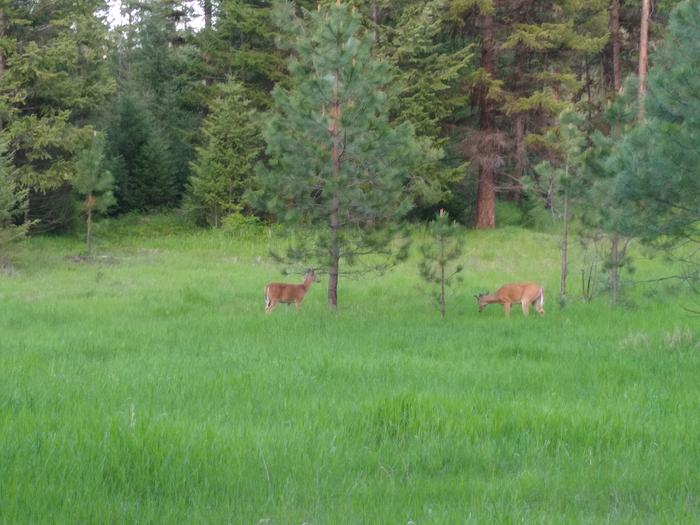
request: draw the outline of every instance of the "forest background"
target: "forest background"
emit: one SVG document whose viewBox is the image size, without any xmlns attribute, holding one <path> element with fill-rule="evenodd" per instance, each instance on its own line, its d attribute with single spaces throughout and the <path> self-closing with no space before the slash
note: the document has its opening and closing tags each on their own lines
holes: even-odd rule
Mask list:
<svg viewBox="0 0 700 525">
<path fill-rule="evenodd" d="M 692 278 L 698 219 L 698 178 L 692 151 L 697 150 L 698 84 L 688 73 L 697 65 L 697 6 L 696 2 L 603 0 L 534 1 L 530 0 L 390 1 L 373 0 L 353 2 L 354 31 L 372 41 L 366 59 L 383 63 L 367 77 L 366 93 L 381 91 L 380 112 L 389 127 L 401 127 L 411 137 L 410 147 L 388 147 L 387 137 L 367 141 L 396 153 L 393 162 L 406 161 L 388 195 L 405 208 L 383 222 L 366 214 L 355 226 L 430 220 L 441 209 L 468 228 L 489 229 L 502 222 L 537 228 L 545 222 L 562 227 L 562 298 L 564 294 L 569 224 L 602 251 L 609 289 L 615 302 L 629 239 L 644 239 L 669 250 L 681 246 Z M 302 17 L 322 8 L 314 2 L 280 3 L 234 0 L 211 1 L 27 2 L 4 0 L 0 6 L 0 129 L 2 146 L 0 220 L 4 241 L 30 233 L 86 231 L 89 252 L 93 217 L 178 209 L 202 226 L 221 227 L 225 221 L 303 224 L 310 217 L 286 217 L 283 209 L 269 204 L 274 187 L 262 168 L 293 162 L 280 137 L 295 131 L 275 128 L 284 106 L 273 93 L 304 94 L 290 64 L 312 59 L 291 33 L 287 9 Z M 323 194 L 302 176 L 288 202 Z"/>
</svg>

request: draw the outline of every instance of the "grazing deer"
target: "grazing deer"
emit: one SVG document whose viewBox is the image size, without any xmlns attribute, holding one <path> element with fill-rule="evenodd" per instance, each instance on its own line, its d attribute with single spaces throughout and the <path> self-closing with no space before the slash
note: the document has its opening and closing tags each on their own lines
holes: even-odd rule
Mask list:
<svg viewBox="0 0 700 525">
<path fill-rule="evenodd" d="M 308 269 L 303 284 L 292 284 L 272 282 L 266 285 L 264 291 L 266 313 L 270 313 L 278 303 L 285 303 L 285 306 L 293 302 L 296 306 L 299 311 L 304 297 L 310 288 L 313 282 L 320 282 L 316 276 L 313 269 Z"/>
<path fill-rule="evenodd" d="M 502 305 L 506 316 L 509 316 L 512 304 L 520 303 L 526 317 L 529 313 L 529 308 L 531 304 L 535 306 L 536 311 L 543 316 L 544 294 L 543 288 L 538 284 L 529 282 L 523 283 L 516 283 L 504 285 L 492 294 L 488 294 L 482 293 L 476 296 L 479 306 L 479 312 L 482 312 L 485 307 L 489 304 L 497 303 Z"/>
</svg>

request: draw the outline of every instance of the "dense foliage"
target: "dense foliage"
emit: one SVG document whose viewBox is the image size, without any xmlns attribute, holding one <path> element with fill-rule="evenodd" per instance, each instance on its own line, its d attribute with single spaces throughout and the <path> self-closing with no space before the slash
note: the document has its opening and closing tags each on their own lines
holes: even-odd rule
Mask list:
<svg viewBox="0 0 700 525">
<path fill-rule="evenodd" d="M 264 131 L 270 161 L 259 168 L 257 180 L 262 189 L 254 197 L 259 206 L 285 223 L 310 225 L 313 229 L 294 240 L 289 252 L 290 258 L 320 265 L 329 272 L 329 304 L 336 305 L 341 260 L 352 264 L 360 256 L 372 253 L 392 255 L 391 230 L 408 211 L 410 204 L 407 188 L 410 175 L 417 165 L 418 147 L 409 123 L 393 126 L 387 120 L 388 106 L 385 88 L 392 78 L 386 64 L 373 56 L 371 35 L 361 29 L 361 17 L 347 4 L 340 4 L 306 13 L 304 19 L 297 18 L 290 4 L 279 3 L 275 11 L 280 28 L 288 31 L 289 47 L 296 52 L 290 63 L 290 88 L 277 87 L 273 93 L 274 104 Z"/>
<path fill-rule="evenodd" d="M 318 169 L 333 152 L 315 120 L 293 119 L 313 106 L 327 118 L 338 120 L 337 140 L 362 137 L 361 155 L 381 158 L 382 164 L 358 170 L 375 170 L 378 180 L 394 182 L 374 195 L 401 213 L 359 220 L 365 224 L 429 218 L 443 208 L 464 225 L 490 229 L 499 224 L 499 201 L 511 201 L 530 225 L 533 209 L 547 209 L 554 220 L 569 216 L 598 238 L 609 238 L 610 288 L 616 293 L 628 239 L 697 239 L 696 127 L 698 82 L 691 72 L 697 70 L 697 2 L 668 0 L 655 4 L 649 23 L 637 0 L 483 0 L 366 0 L 287 3 L 282 28 L 270 0 L 154 0 L 29 2 L 5 0 L 0 1 L 0 134 L 12 164 L 9 177 L 27 205 L 26 217 L 37 231 L 74 229 L 78 161 L 97 130 L 105 134 L 104 166 L 113 175 L 115 201 L 108 214 L 182 207 L 200 221 L 219 226 L 229 213 L 258 214 L 262 220 L 314 224 L 322 215 L 291 214 L 293 208 L 317 209 L 330 190 L 282 182 L 297 171 L 329 181 Z M 543 167 L 560 165 L 559 114 L 566 107 L 581 115 L 582 151 L 581 190 L 563 215 L 555 177 Z M 337 116 L 320 76 L 346 67 L 355 45 L 379 65 L 368 70 Z M 353 11 L 354 40 L 332 42 L 334 32 L 312 36 L 314 17 L 327 16 L 335 9 Z M 346 199 L 353 211 L 375 208 L 366 185 L 351 185 L 353 191 L 338 185 L 337 198 Z M 266 200 L 249 207 L 242 195 L 258 189 L 253 166 L 261 160 L 271 173 Z M 415 139 L 384 142 L 381 129 L 414 129 Z M 651 50 L 647 97 L 639 106 L 636 91 L 644 90 L 646 65 L 646 49 Z M 341 170 L 364 163 L 345 156 Z M 266 125 L 267 154 L 257 130 Z M 281 195 L 296 205 L 280 210 Z M 318 148 L 302 149 L 306 140 L 317 141 Z M 281 128 L 286 126 L 289 143 L 283 145 Z M 297 41 L 289 38 L 292 28 L 301 31 Z M 326 73 L 314 69 L 325 61 Z M 394 205 L 411 203 L 410 211 Z"/>
</svg>

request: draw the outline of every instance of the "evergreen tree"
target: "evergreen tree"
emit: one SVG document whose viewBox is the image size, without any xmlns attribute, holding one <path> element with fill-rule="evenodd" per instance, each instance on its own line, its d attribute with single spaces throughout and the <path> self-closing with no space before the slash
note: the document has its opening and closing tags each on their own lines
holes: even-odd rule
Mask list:
<svg viewBox="0 0 700 525">
<path fill-rule="evenodd" d="M 262 141 L 257 114 L 245 97 L 245 89 L 238 81 L 230 81 L 220 87 L 220 95 L 212 101 L 209 114 L 203 125 L 204 146 L 197 148 L 197 157 L 192 166 L 193 175 L 190 179 L 189 187 L 190 206 L 195 209 L 204 210 L 208 221 L 213 227 L 220 227 L 223 216 L 242 210 L 244 192 L 252 189 L 253 167 L 262 152 Z"/>
<path fill-rule="evenodd" d="M 103 213 L 116 202 L 113 195 L 114 181 L 111 173 L 105 169 L 105 147 L 104 138 L 98 134 L 90 146 L 79 154 L 75 164 L 76 171 L 72 181 L 73 188 L 83 200 L 80 207 L 86 221 L 86 246 L 88 255 L 92 253 L 92 226 L 94 214 Z"/>
<path fill-rule="evenodd" d="M 627 204 L 616 198 L 614 189 L 616 173 L 614 166 L 610 165 L 609 158 L 624 132 L 629 130 L 637 120 L 637 87 L 634 78 L 629 78 L 625 88 L 620 88 L 619 95 L 609 101 L 595 130 L 589 134 L 590 143 L 585 156 L 585 177 L 589 181 L 587 201 L 591 204 L 581 210 L 581 217 L 586 228 L 594 237 L 602 234 L 610 237 L 610 251 L 604 266 L 608 273 L 608 286 L 613 304 L 617 303 L 620 290 L 620 272 L 626 261 L 626 247 L 628 242 L 619 226 L 620 218 L 624 215 Z M 591 126 L 590 120 L 586 125 Z"/>
<path fill-rule="evenodd" d="M 212 69 L 212 75 L 221 81 L 232 76 L 246 87 L 246 95 L 257 109 L 268 109 L 272 101 L 270 94 L 274 86 L 287 76 L 283 54 L 277 47 L 275 41 L 277 33 L 271 15 L 271 2 L 263 0 L 221 0 L 218 15 L 214 39 L 210 41 L 207 55 Z"/>
<path fill-rule="evenodd" d="M 560 302 L 565 302 L 567 293 L 569 238 L 569 229 L 575 205 L 584 198 L 586 186 L 583 169 L 586 141 L 585 134 L 581 131 L 582 117 L 574 111 L 568 110 L 561 113 L 558 120 L 558 125 L 550 130 L 545 137 L 555 155 L 551 160 L 544 161 L 536 166 L 535 172 L 538 176 L 535 183 L 539 185 L 541 193 L 545 191 L 550 195 L 557 195 L 561 201 L 560 212 L 562 219 L 561 250 Z"/>
<path fill-rule="evenodd" d="M 81 2 L 62 0 L 37 5 L 26 2 L 13 2 L 5 0 L 0 4 L 0 109 L 0 120 L 5 131 L 16 169 L 16 177 L 22 186 L 36 193 L 50 191 L 66 185 L 73 171 L 72 163 L 76 154 L 92 136 L 92 123 L 114 89 L 114 82 L 109 76 L 105 56 L 107 52 L 107 29 L 101 14 L 106 7 L 105 2 L 100 0 Z M 29 209 L 30 216 L 35 215 L 34 209 Z M 50 220 L 42 221 L 42 225 L 50 224 Z"/>
<path fill-rule="evenodd" d="M 280 27 L 286 30 L 294 54 L 289 63 L 291 76 L 289 89 L 277 86 L 273 94 L 275 104 L 264 131 L 270 161 L 257 173 L 260 186 L 257 202 L 284 222 L 310 227 L 311 231 L 299 237 L 288 255 L 295 259 L 306 259 L 315 266 L 329 268 L 328 302 L 334 308 L 337 303 L 337 287 L 341 259 L 352 264 L 358 256 L 371 253 L 390 255 L 396 251 L 390 241 L 391 225 L 397 223 L 411 205 L 404 192 L 418 152 L 412 129 L 407 123 L 393 128 L 387 122 L 387 99 L 383 88 L 390 80 L 387 64 L 372 57 L 372 35 L 361 29 L 361 18 L 348 4 L 339 2 L 306 14 L 303 21 L 296 17 L 291 4 L 281 3 L 276 6 L 275 14 Z"/>
<path fill-rule="evenodd" d="M 466 139 L 465 149 L 479 173 L 475 223 L 476 228 L 492 228 L 496 226 L 495 207 L 497 191 L 519 192 L 519 180 L 528 169 L 530 162 L 528 144 L 547 147 L 541 137 L 556 120 L 556 116 L 564 107 L 563 102 L 576 95 L 577 79 L 573 71 L 575 58 L 597 52 L 606 42 L 606 5 L 599 0 L 591 0 L 532 2 L 528 0 L 491 0 L 486 1 L 462 0 L 451 3 L 452 15 L 462 22 L 464 29 L 475 27 L 479 32 L 473 36 L 478 43 L 481 54 L 480 66 L 465 79 L 471 87 L 473 100 L 478 108 L 476 132 Z M 513 158 L 511 167 L 509 157 Z"/>
<path fill-rule="evenodd" d="M 124 2 L 127 25 L 116 29 L 117 42 L 115 58 L 115 72 L 118 82 L 118 90 L 111 119 L 107 121 L 108 151 L 112 171 L 117 181 L 118 211 L 140 210 L 178 204 L 191 174 L 190 167 L 207 101 L 206 71 L 202 68 L 201 54 L 195 43 L 194 31 L 190 26 L 192 9 L 189 2 L 181 0 L 155 0 L 151 2 Z M 132 125 L 134 137 L 130 137 Z"/>
<path fill-rule="evenodd" d="M 464 242 L 459 225 L 450 221 L 448 213 L 441 209 L 435 219 L 428 224 L 428 238 L 420 246 L 420 253 L 422 258 L 418 265 L 420 277 L 431 286 L 430 294 L 435 300 L 443 320 L 446 314 L 446 298 L 450 288 L 461 280 L 459 275 L 463 269 L 462 265 L 453 263 L 463 254 Z"/>
<path fill-rule="evenodd" d="M 27 191 L 19 189 L 15 180 L 14 169 L 11 160 L 8 155 L 5 144 L 0 141 L 0 265 L 4 262 L 5 255 L 3 251 L 5 245 L 11 241 L 21 238 L 26 234 L 29 224 L 21 222 L 27 206 Z"/>
<path fill-rule="evenodd" d="M 107 128 L 107 146 L 109 171 L 114 175 L 116 185 L 115 192 L 119 211 L 124 212 L 132 210 L 144 211 L 174 205 L 177 198 L 177 183 L 174 173 L 174 162 L 170 152 L 171 146 L 163 135 L 160 127 L 151 113 L 148 105 L 135 88 L 130 94 L 128 89 L 117 98 L 113 112 Z"/>
<path fill-rule="evenodd" d="M 444 129 L 454 114 L 461 110 L 469 102 L 460 86 L 473 58 L 471 46 L 456 45 L 445 35 L 450 33 L 451 25 L 447 17 L 447 0 L 433 0 L 424 3 L 410 3 L 401 9 L 394 3 L 391 7 L 395 12 L 396 21 L 390 26 L 377 26 L 377 30 L 388 36 L 380 39 L 380 49 L 397 68 L 396 82 L 390 99 L 393 106 L 392 117 L 399 122 L 410 122 L 414 127 L 423 151 L 422 164 L 411 184 L 411 191 L 419 212 L 423 209 L 432 209 L 437 202 L 448 202 L 452 197 L 450 189 L 462 176 L 464 169 L 463 164 L 445 159 L 444 148 L 454 147 Z M 378 13 L 388 10 L 373 0 L 368 9 L 375 25 L 378 20 Z"/>
<path fill-rule="evenodd" d="M 700 146 L 700 86 L 697 75 L 700 65 L 700 6 L 696 1 L 686 0 L 678 5 L 671 15 L 666 42 L 656 54 L 648 79 L 648 88 L 644 101 L 646 108 L 646 118 L 633 129 L 626 133 L 611 155 L 610 169 L 618 172 L 616 188 L 619 200 L 631 202 L 634 208 L 619 219 L 623 231 L 646 240 L 658 242 L 666 246 L 684 242 L 699 243 L 698 226 L 700 222 L 700 175 L 698 157 Z"/>
</svg>

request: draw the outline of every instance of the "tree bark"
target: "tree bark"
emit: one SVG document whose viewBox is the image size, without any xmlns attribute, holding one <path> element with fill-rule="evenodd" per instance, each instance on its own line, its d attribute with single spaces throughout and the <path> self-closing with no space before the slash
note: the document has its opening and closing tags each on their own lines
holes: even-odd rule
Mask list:
<svg viewBox="0 0 700 525">
<path fill-rule="evenodd" d="M 479 167 L 479 182 L 477 198 L 475 228 L 480 229 L 495 228 L 495 202 L 496 198 L 495 179 L 497 147 L 496 142 L 495 108 L 494 103 L 489 96 L 487 86 L 482 86 L 479 93 L 480 113 L 480 131 L 482 150 L 479 154 L 480 158 Z M 480 15 L 482 30 L 482 47 L 481 66 L 492 79 L 495 75 L 496 49 L 495 26 L 494 15 Z"/>
<path fill-rule="evenodd" d="M 620 0 L 612 0 L 610 14 L 611 45 L 612 49 L 613 75 L 613 86 L 616 94 L 620 93 L 622 89 L 621 54 L 620 25 Z M 611 238 L 610 253 L 610 269 L 608 273 L 608 278 L 612 303 L 616 304 L 618 300 L 619 280 L 619 237 L 614 233 Z"/>
<path fill-rule="evenodd" d="M 639 76 L 639 112 L 638 116 L 640 121 L 644 119 L 645 110 L 644 105 L 648 64 L 648 31 L 650 11 L 650 0 L 642 0 L 640 31 L 639 66 L 638 70 Z"/>
<path fill-rule="evenodd" d="M 332 152 L 332 175 L 334 182 L 334 190 L 335 194 L 331 202 L 330 217 L 329 225 L 330 229 L 329 272 L 328 299 L 329 306 L 333 309 L 337 308 L 337 286 L 338 282 L 340 253 L 338 236 L 339 224 L 339 209 L 338 182 L 340 178 L 342 147 L 342 140 L 340 126 L 341 110 L 339 96 L 339 72 L 336 70 L 333 97 L 329 111 L 329 125 L 328 130 L 331 136 Z"/>
<path fill-rule="evenodd" d="M 520 202 L 522 197 L 522 180 L 526 170 L 527 164 L 527 152 L 525 142 L 525 117 L 523 113 L 519 113 L 514 116 L 513 126 L 514 124 L 515 154 L 515 180 L 513 183 L 514 187 L 510 193 L 515 201 Z"/>
<path fill-rule="evenodd" d="M 612 303 L 616 304 L 618 300 L 619 282 L 619 236 L 615 234 L 612 235 L 611 242 L 610 260 L 609 283 Z"/>
<path fill-rule="evenodd" d="M 621 57 L 620 17 L 620 0 L 612 0 L 610 12 L 610 25 L 613 71 L 613 86 L 616 93 L 620 93 L 622 86 Z"/>
<path fill-rule="evenodd" d="M 212 0 L 204 0 L 203 5 L 205 28 L 207 30 L 211 30 L 212 28 L 213 11 L 212 4 Z"/>
<path fill-rule="evenodd" d="M 562 234 L 561 257 L 561 271 L 560 294 L 560 300 L 564 301 L 566 297 L 566 293 L 568 269 L 568 229 L 569 225 L 568 194 L 568 190 L 565 190 L 563 197 L 563 221 Z"/>
<path fill-rule="evenodd" d="M 88 255 L 92 255 L 92 216 L 93 210 L 95 203 L 95 198 L 91 192 L 87 194 L 86 201 L 86 243 L 87 251 Z"/>
<path fill-rule="evenodd" d="M 441 318 L 444 319 L 446 314 L 445 287 L 445 269 L 446 265 L 445 248 L 445 241 L 444 237 L 441 237 L 440 242 L 440 308 Z"/>
<path fill-rule="evenodd" d="M 4 76 L 6 61 L 6 59 L 3 48 L 0 48 L 0 82 Z M 0 38 L 3 38 L 5 35 L 5 15 L 4 10 L 0 7 Z M 4 130 L 4 123 L 1 116 L 0 119 L 0 131 Z"/>
</svg>

